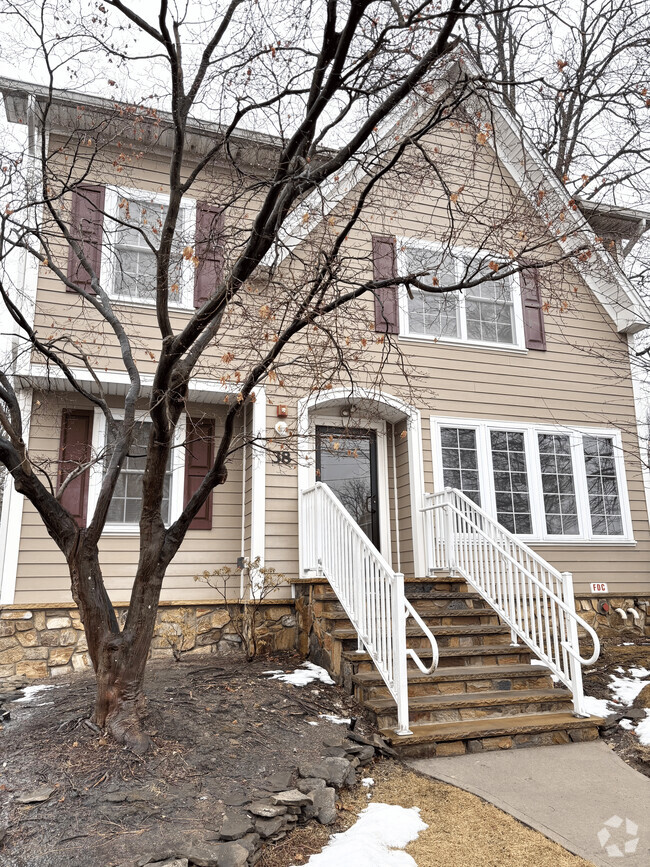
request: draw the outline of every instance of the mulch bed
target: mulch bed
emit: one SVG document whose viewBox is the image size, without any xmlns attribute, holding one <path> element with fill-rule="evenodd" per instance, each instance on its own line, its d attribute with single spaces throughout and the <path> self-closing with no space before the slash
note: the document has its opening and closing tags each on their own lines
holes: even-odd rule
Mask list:
<svg viewBox="0 0 650 867">
<path fill-rule="evenodd" d="M 0 733 L 0 865 L 10 867 L 107 867 L 174 844 L 181 838 L 200 845 L 215 839 L 224 809 L 244 803 L 247 797 L 269 793 L 268 777 L 295 767 L 303 760 L 315 760 L 323 754 L 323 739 L 345 735 L 345 726 L 326 721 L 318 715 L 359 716 L 357 731 L 370 731 L 353 699 L 336 687 L 314 682 L 302 688 L 267 678 L 262 672 L 272 669 L 294 670 L 303 660 L 288 653 L 248 663 L 239 659 L 208 656 L 180 662 L 151 663 L 146 688 L 148 703 L 147 727 L 155 747 L 143 759 L 107 740 L 87 723 L 95 693 L 92 675 L 83 674 L 55 681 L 56 687 L 38 694 L 28 703 L 5 704 L 12 714 Z M 54 789 L 43 803 L 20 804 L 17 798 L 40 787 Z"/>
<path fill-rule="evenodd" d="M 631 644 L 622 644 L 623 639 L 603 641 L 600 656 L 595 665 L 584 669 L 584 690 L 586 694 L 602 699 L 612 699 L 612 694 L 609 689 L 612 674 L 623 678 L 629 668 L 641 668 L 650 669 L 650 637 L 642 637 L 634 632 L 624 638 Z M 602 729 L 601 735 L 610 746 L 631 766 L 646 776 L 650 776 L 650 748 L 642 746 L 633 731 L 624 729 L 615 720 L 613 724 Z"/>
</svg>

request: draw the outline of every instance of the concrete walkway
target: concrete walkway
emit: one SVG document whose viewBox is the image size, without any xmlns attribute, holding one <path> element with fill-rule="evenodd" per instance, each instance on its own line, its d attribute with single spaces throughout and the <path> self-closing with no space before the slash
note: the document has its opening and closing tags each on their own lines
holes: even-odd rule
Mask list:
<svg viewBox="0 0 650 867">
<path fill-rule="evenodd" d="M 457 786 L 479 796 L 560 844 L 568 850 L 601 867 L 650 867 L 650 779 L 631 768 L 602 741 L 567 745 L 489 752 L 452 757 L 410 760 L 408 764 L 416 770 L 431 777 Z M 635 852 L 629 851 L 637 837 Z"/>
</svg>

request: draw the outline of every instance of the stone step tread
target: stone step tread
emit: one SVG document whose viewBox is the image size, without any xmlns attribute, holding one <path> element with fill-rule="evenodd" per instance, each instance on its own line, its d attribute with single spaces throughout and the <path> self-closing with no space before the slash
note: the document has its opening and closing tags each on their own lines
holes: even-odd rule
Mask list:
<svg viewBox="0 0 650 867">
<path fill-rule="evenodd" d="M 439 658 L 446 658 L 472 656 L 507 655 L 524 654 L 533 655 L 531 651 L 524 645 L 513 647 L 509 645 L 478 645 L 480 646 L 457 647 L 439 647 Z M 343 657 L 349 661 L 367 661 L 372 659 L 367 652 L 359 653 L 355 651 L 343 651 Z M 432 653 L 430 647 L 414 648 L 417 652 L 419 657 L 424 660 L 431 657 Z"/>
<path fill-rule="evenodd" d="M 592 728 L 602 724 L 603 720 L 597 717 L 579 718 L 565 712 L 542 712 L 537 714 L 517 715 L 510 717 L 489 717 L 461 722 L 443 722 L 412 725 L 412 735 L 398 736 L 393 729 L 388 728 L 381 731 L 382 735 L 395 747 L 408 744 L 433 743 L 477 739 L 496 736 L 506 736 L 520 734 L 531 734 L 559 730 L 573 730 L 583 728 Z"/>
<path fill-rule="evenodd" d="M 418 612 L 423 619 L 450 617 L 449 618 L 475 616 L 485 617 L 489 616 L 498 619 L 498 614 L 489 608 L 472 608 L 450 609 L 446 608 L 433 611 L 424 611 L 418 610 Z M 318 616 L 323 620 L 334 621 L 345 620 L 349 622 L 348 618 L 344 611 L 327 611 Z"/>
<path fill-rule="evenodd" d="M 467 626 L 434 626 L 432 630 L 435 636 L 468 636 L 481 635 L 510 634 L 510 628 L 506 626 L 496 625 L 471 625 Z M 338 640 L 356 639 L 358 633 L 353 627 L 347 628 L 335 628 L 331 632 L 332 637 Z M 407 636 L 418 636 L 423 634 L 420 626 L 407 626 L 406 631 Z M 511 645 L 500 645 L 503 647 L 507 647 Z"/>
<path fill-rule="evenodd" d="M 455 709 L 477 707 L 486 707 L 498 705 L 527 704 L 538 702 L 572 702 L 572 693 L 566 689 L 553 689 L 489 691 L 484 692 L 415 696 L 409 697 L 409 709 L 414 710 Z M 377 713 L 388 711 L 397 709 L 393 699 L 390 697 L 365 700 L 364 705 Z"/>
<path fill-rule="evenodd" d="M 479 593 L 468 591 L 459 591 L 434 590 L 430 591 L 410 591 L 405 594 L 409 601 L 418 600 L 440 600 L 444 599 L 463 600 L 483 600 Z M 334 592 L 330 590 L 318 597 L 318 601 L 338 601 L 338 597 Z"/>
<path fill-rule="evenodd" d="M 551 674 L 550 670 L 544 666 L 534 666 L 527 664 L 510 664 L 512 665 L 480 666 L 451 666 L 438 669 L 431 674 L 424 674 L 417 669 L 408 669 L 408 679 L 410 683 L 418 683 L 460 680 L 467 681 L 486 679 L 508 679 L 527 676 L 540 677 Z M 358 685 L 365 686 L 381 685 L 385 682 L 377 670 L 366 672 L 360 672 L 352 676 L 352 681 Z"/>
</svg>

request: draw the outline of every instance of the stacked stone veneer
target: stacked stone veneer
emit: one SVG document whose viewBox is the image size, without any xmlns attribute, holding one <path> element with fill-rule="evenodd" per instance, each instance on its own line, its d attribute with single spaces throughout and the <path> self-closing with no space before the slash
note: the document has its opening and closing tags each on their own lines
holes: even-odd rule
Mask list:
<svg viewBox="0 0 650 867">
<path fill-rule="evenodd" d="M 636 636 L 650 636 L 650 596 L 641 597 L 605 596 L 599 597 L 580 597 L 576 599 L 576 608 L 581 617 L 594 628 L 601 638 L 612 639 L 625 635 L 632 640 Z M 607 601 L 610 609 L 607 614 L 601 614 L 597 611 L 601 600 Z M 615 609 L 621 609 L 627 613 L 627 618 L 623 618 Z M 633 609 L 637 614 L 637 618 L 628 609 Z"/>
<path fill-rule="evenodd" d="M 6 606 L 0 610 L 0 679 L 19 677 L 39 679 L 80 671 L 91 666 L 86 641 L 78 610 L 74 607 L 45 605 L 26 607 Z M 236 629 L 236 623 L 242 609 L 242 603 L 212 604 L 174 604 L 162 603 L 158 613 L 157 624 L 150 654 L 153 659 L 208 653 L 224 655 L 243 654 L 242 640 Z M 293 600 L 266 600 L 258 607 L 257 628 L 258 648 L 261 653 L 293 649 L 297 643 L 297 629 Z M 126 607 L 117 607 L 118 619 L 122 625 L 126 615 Z"/>
</svg>

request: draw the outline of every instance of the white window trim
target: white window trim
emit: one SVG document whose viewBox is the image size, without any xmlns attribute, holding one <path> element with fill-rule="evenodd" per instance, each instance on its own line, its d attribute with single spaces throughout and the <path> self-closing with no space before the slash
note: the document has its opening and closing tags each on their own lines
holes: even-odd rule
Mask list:
<svg viewBox="0 0 650 867">
<path fill-rule="evenodd" d="M 186 436 L 186 414 L 182 413 L 174 432 L 171 471 L 169 524 L 173 523 L 180 515 L 183 509 L 184 491 L 185 450 L 182 446 Z M 103 461 L 98 461 L 90 468 L 88 499 L 88 524 L 92 519 L 97 503 L 104 473 L 103 468 Z M 106 439 L 106 417 L 100 408 L 95 407 L 94 412 L 92 442 L 92 453 L 97 456 L 104 450 Z M 110 523 L 106 522 L 102 535 L 137 536 L 140 532 L 139 523 Z M 149 414 L 145 411 L 137 411 L 135 415 L 136 421 L 149 421 Z M 122 420 L 124 416 L 123 412 L 113 411 L 115 420 Z"/>
<path fill-rule="evenodd" d="M 466 290 L 462 290 L 457 293 L 457 313 L 459 337 L 433 336 L 410 331 L 408 311 L 408 294 L 404 285 L 400 285 L 398 290 L 400 339 L 483 348 L 500 351 L 527 353 L 525 337 L 519 273 L 509 276 L 512 301 L 515 343 L 509 344 L 475 340 L 467 338 L 467 323 L 465 314 Z M 399 236 L 396 240 L 396 253 L 398 274 L 407 273 L 405 247 L 415 247 L 440 253 L 446 248 L 441 243 Z M 461 255 L 466 254 L 474 257 L 482 252 L 478 249 L 459 245 L 452 248 L 457 279 L 459 278 L 458 263 Z"/>
<path fill-rule="evenodd" d="M 150 307 L 155 306 L 155 299 L 137 298 L 118 294 L 116 290 L 117 280 L 116 253 L 117 234 L 119 226 L 112 218 L 120 218 L 118 203 L 123 199 L 138 200 L 147 204 L 169 205 L 169 195 L 135 188 L 108 185 L 105 189 L 105 200 L 104 209 L 109 218 L 104 224 L 104 240 L 102 244 L 101 263 L 102 281 L 111 299 L 121 304 Z M 179 289 L 179 301 L 169 303 L 169 310 L 194 310 L 194 289 L 195 269 L 191 261 L 183 259 Z M 183 199 L 179 215 L 179 228 L 187 244 L 193 246 L 196 228 L 196 199 Z"/>
<path fill-rule="evenodd" d="M 620 430 L 613 428 L 600 428 L 585 426 L 566 426 L 543 423 L 538 424 L 513 421 L 432 416 L 430 420 L 434 471 L 434 488 L 437 492 L 443 488 L 443 476 L 441 434 L 441 427 L 460 427 L 474 429 L 476 433 L 481 507 L 492 517 L 497 520 L 491 448 L 489 430 L 504 430 L 524 433 L 531 514 L 533 532 L 529 534 L 518 534 L 518 538 L 536 545 L 635 545 L 625 469 L 624 454 Z M 570 437 L 575 489 L 580 535 L 552 535 L 547 532 L 541 478 L 538 437 L 539 433 L 562 434 Z M 608 437 L 614 441 L 614 454 L 623 528 L 623 534 L 614 536 L 595 535 L 592 530 L 584 465 L 583 435 Z"/>
</svg>

